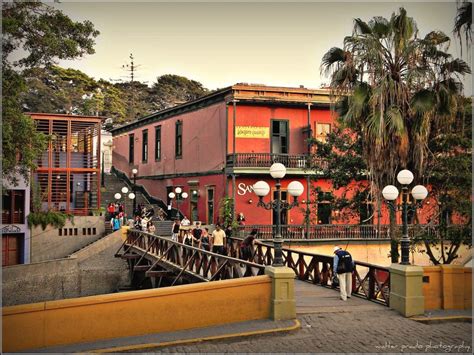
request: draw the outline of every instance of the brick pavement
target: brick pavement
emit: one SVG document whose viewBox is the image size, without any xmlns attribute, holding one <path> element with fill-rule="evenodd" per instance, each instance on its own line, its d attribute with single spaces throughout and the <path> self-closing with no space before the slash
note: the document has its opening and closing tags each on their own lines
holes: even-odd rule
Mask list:
<svg viewBox="0 0 474 355">
<path fill-rule="evenodd" d="M 405 318 L 387 307 L 353 297 L 346 302 L 339 300 L 339 295 L 337 291 L 297 281 L 296 286 L 298 319 L 301 323 L 301 329 L 287 333 L 239 338 L 176 346 L 147 349 L 146 352 L 189 353 L 187 352 L 206 353 L 248 352 L 259 353 L 326 353 L 330 352 L 347 353 L 398 353 L 403 352 L 436 353 L 455 352 L 472 353 L 472 324 L 463 322 L 424 324 Z"/>
<path fill-rule="evenodd" d="M 298 316 L 302 326 L 301 330 L 271 335 L 264 335 L 251 338 L 232 339 L 145 350 L 149 352 L 186 353 L 190 352 L 203 353 L 225 353 L 229 352 L 280 353 L 334 352 L 343 353 L 393 353 L 406 352 L 435 353 L 456 352 L 471 353 L 472 347 L 472 324 L 463 322 L 435 324 L 423 324 L 403 317 L 388 309 L 369 310 L 354 312 L 336 312 L 307 314 Z"/>
</svg>

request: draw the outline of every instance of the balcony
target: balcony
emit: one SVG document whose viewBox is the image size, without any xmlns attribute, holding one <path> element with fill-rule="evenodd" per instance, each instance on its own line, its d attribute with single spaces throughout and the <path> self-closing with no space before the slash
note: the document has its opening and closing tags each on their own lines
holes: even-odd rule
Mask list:
<svg viewBox="0 0 474 355">
<path fill-rule="evenodd" d="M 238 153 L 234 155 L 232 154 L 227 155 L 227 166 L 234 168 L 263 168 L 268 169 L 274 163 L 282 163 L 286 168 L 304 170 L 308 168 L 309 158 L 307 154 L 283 154 L 261 153 Z M 327 162 L 319 161 L 314 165 L 321 167 L 325 166 Z"/>
</svg>

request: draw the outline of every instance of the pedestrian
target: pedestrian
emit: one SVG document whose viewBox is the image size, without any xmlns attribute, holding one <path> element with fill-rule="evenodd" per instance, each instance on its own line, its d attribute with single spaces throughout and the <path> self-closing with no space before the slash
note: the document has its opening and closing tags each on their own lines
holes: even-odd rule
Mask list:
<svg viewBox="0 0 474 355">
<path fill-rule="evenodd" d="M 108 204 L 107 210 L 109 219 L 112 219 L 115 213 L 115 206 L 112 202 Z"/>
<path fill-rule="evenodd" d="M 209 231 L 207 227 L 206 227 L 202 230 L 202 234 L 199 241 L 199 248 L 208 251 L 210 251 L 210 244 Z"/>
<path fill-rule="evenodd" d="M 148 233 L 154 234 L 156 229 L 155 226 L 151 220 L 149 222 L 148 220 L 147 229 Z"/>
<path fill-rule="evenodd" d="M 119 211 L 120 213 L 124 212 L 124 205 L 122 202 L 119 206 Z"/>
<path fill-rule="evenodd" d="M 196 224 L 196 228 L 194 228 L 192 232 L 194 239 L 194 246 L 198 246 L 201 236 L 203 232 L 203 231 L 201 228 L 201 223 L 199 220 Z"/>
<path fill-rule="evenodd" d="M 120 227 L 120 221 L 118 217 L 119 216 L 114 216 L 113 221 L 113 227 L 112 227 L 114 232 L 120 229 L 121 225 Z"/>
<path fill-rule="evenodd" d="M 146 218 L 142 218 L 141 221 L 141 230 L 145 232 L 147 232 L 148 220 Z"/>
<path fill-rule="evenodd" d="M 134 227 L 134 229 L 141 230 L 141 217 L 137 215 L 135 218 Z"/>
<path fill-rule="evenodd" d="M 194 237 L 191 230 L 190 229 L 185 231 L 185 234 L 183 238 L 183 242 L 185 245 L 192 246 L 194 242 Z"/>
<path fill-rule="evenodd" d="M 240 212 L 237 217 L 237 221 L 239 225 L 245 225 L 245 217 L 243 213 L 244 212 Z"/>
<path fill-rule="evenodd" d="M 172 240 L 174 241 L 178 241 L 179 232 L 180 228 L 180 221 L 177 217 L 174 222 L 172 226 L 171 233 L 172 231 Z"/>
<path fill-rule="evenodd" d="M 344 301 L 351 297 L 352 289 L 352 273 L 354 269 L 354 263 L 351 254 L 338 246 L 337 245 L 334 249 L 333 269 L 333 273 L 336 273 L 339 282 L 340 290 L 340 298 Z"/>
<path fill-rule="evenodd" d="M 257 241 L 258 230 L 257 229 L 253 229 L 250 234 L 249 236 L 248 236 L 241 242 L 240 247 L 240 258 L 247 261 L 252 261 L 253 259 L 253 247 Z"/>
<path fill-rule="evenodd" d="M 181 221 L 181 225 L 185 226 L 189 226 L 190 225 L 190 221 L 185 215 L 184 217 Z"/>
<path fill-rule="evenodd" d="M 226 237 L 225 232 L 221 229 L 221 225 L 218 223 L 216 225 L 216 229 L 213 231 L 212 236 L 212 252 L 224 255 L 224 246 Z"/>
</svg>

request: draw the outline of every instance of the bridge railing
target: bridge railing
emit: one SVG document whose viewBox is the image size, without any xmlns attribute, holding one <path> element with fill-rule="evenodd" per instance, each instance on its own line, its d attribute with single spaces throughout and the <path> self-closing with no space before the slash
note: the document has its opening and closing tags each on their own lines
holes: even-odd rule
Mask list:
<svg viewBox="0 0 474 355">
<path fill-rule="evenodd" d="M 305 252 L 288 248 L 282 248 L 284 264 L 295 272 L 297 279 L 319 285 L 328 287 L 332 287 L 333 266 L 333 257 L 331 256 Z M 355 270 L 353 274 L 353 294 L 363 297 L 369 300 L 377 302 L 389 306 L 390 280 L 389 268 L 362 262 L 355 261 Z M 271 265 L 274 259 L 273 246 L 269 243 L 263 241 L 256 244 L 253 249 L 252 257 L 252 261 L 259 264 Z M 238 255 L 241 239 L 239 238 L 230 238 L 232 246 L 231 250 Z"/>
<path fill-rule="evenodd" d="M 328 240 L 332 239 L 339 240 L 343 239 L 358 240 L 372 240 L 381 239 L 390 240 L 390 225 L 350 225 L 333 224 L 329 225 L 309 225 L 309 239 L 307 238 L 306 225 L 281 225 L 283 239 L 288 240 Z M 276 225 L 255 225 L 242 225 L 237 227 L 237 232 L 241 235 L 247 235 L 254 229 L 259 230 L 258 239 L 272 239 L 276 231 Z M 411 239 L 416 235 L 422 233 L 435 234 L 439 232 L 437 225 L 410 225 L 408 230 Z M 401 227 L 397 226 L 397 232 L 401 234 Z"/>
<path fill-rule="evenodd" d="M 145 271 L 145 275 L 149 277 L 157 277 L 164 273 L 163 268 L 173 272 L 176 276 L 172 284 L 173 286 L 180 277 L 189 277 L 197 281 L 209 281 L 240 278 L 243 277 L 263 275 L 265 266 L 251 262 L 238 259 L 225 255 L 218 254 L 174 241 L 168 238 L 132 229 L 128 233 L 126 239 L 116 255 L 123 258 L 134 259 L 133 266 L 134 270 L 138 270 Z"/>
</svg>

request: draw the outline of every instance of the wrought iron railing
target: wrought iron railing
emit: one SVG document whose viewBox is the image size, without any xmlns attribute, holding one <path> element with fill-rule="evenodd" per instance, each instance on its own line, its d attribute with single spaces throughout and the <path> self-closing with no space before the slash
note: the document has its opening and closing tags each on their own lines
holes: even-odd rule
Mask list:
<svg viewBox="0 0 474 355">
<path fill-rule="evenodd" d="M 363 240 L 390 239 L 390 225 L 343 225 L 335 224 L 333 225 L 309 225 L 309 233 L 306 233 L 307 229 L 307 225 L 281 225 L 282 237 L 287 240 Z M 237 227 L 237 236 L 243 236 L 247 235 L 254 229 L 259 230 L 258 239 L 272 239 L 276 231 L 276 225 L 243 225 Z M 423 233 L 430 235 L 439 233 L 439 227 L 436 225 L 410 225 L 408 229 L 410 238 Z M 401 226 L 397 226 L 397 233 L 401 234 Z M 456 225 L 451 225 L 450 229 L 460 228 Z"/>
<path fill-rule="evenodd" d="M 164 273 L 163 268 L 174 270 L 174 280 L 171 285 L 174 285 L 180 277 L 186 277 L 198 282 L 231 279 L 260 275 L 264 275 L 264 265 L 260 265 L 255 263 L 234 258 L 226 255 L 222 255 L 177 242 L 165 237 L 156 236 L 156 235 L 135 230 L 129 230 L 126 239 L 116 254 L 117 257 L 132 260 L 131 271 L 144 271 L 146 277 L 155 277 Z"/>
<path fill-rule="evenodd" d="M 329 287 L 333 287 L 332 283 L 333 267 L 333 257 L 326 255 L 305 252 L 287 248 L 282 248 L 284 264 L 294 271 L 297 279 L 319 285 Z M 388 306 L 389 305 L 390 283 L 390 277 L 389 268 L 362 262 L 355 261 L 355 270 L 353 274 L 353 294 Z M 254 263 L 269 265 L 273 263 L 274 256 L 273 247 L 270 243 L 260 242 L 254 246 L 251 259 Z M 231 238 L 231 242 L 232 246 L 229 251 L 233 252 L 235 257 L 239 257 L 240 244 L 241 238 Z"/>
<path fill-rule="evenodd" d="M 308 155 L 302 154 L 283 154 L 261 153 L 238 153 L 236 154 L 231 154 L 227 155 L 227 166 L 239 167 L 269 168 L 274 163 L 282 163 L 288 168 L 293 168 L 304 169 L 309 168 L 309 159 Z M 317 164 L 318 166 L 323 167 L 324 161 L 312 162 Z"/>
</svg>

